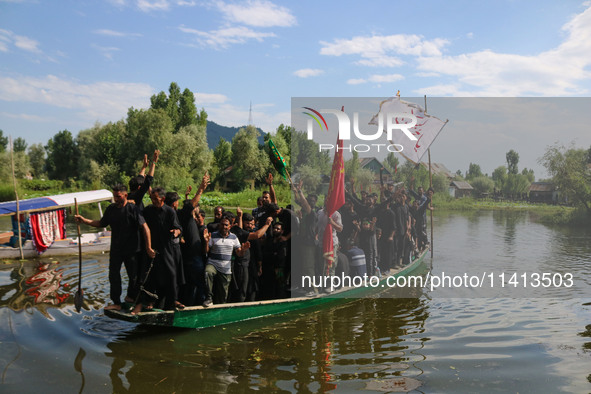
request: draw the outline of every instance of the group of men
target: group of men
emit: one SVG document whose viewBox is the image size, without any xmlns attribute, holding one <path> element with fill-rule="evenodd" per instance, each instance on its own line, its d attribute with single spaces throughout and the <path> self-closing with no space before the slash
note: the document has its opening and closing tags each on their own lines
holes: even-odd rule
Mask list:
<svg viewBox="0 0 591 394">
<path fill-rule="evenodd" d="M 430 188 L 426 194 L 421 186 L 417 192 L 401 188 L 394 190 L 394 184 L 380 187 L 380 203 L 377 194 L 362 191 L 360 199 L 356 194 L 352 182 L 352 191 L 346 190 L 345 204 L 328 218 L 323 209 L 319 209 L 315 206 L 318 198 L 314 193 L 305 197 L 300 187 L 295 187 L 295 200 L 302 208 L 298 215 L 301 219 L 300 233 L 297 239 L 298 245 L 293 247 L 297 252 L 298 267 L 294 266 L 294 276 L 305 278 L 316 276 L 333 276 L 338 269 L 349 276 L 377 275 L 404 266 L 423 249 L 428 246 L 426 227 L 426 210 L 432 210 L 431 199 L 434 191 Z M 330 223 L 333 231 L 332 238 L 334 251 L 332 256 L 325 256 L 322 249 L 324 233 L 327 223 Z M 315 295 L 320 289 L 329 292 L 329 288 L 310 287 L 310 281 L 300 281 L 308 295 Z M 411 196 L 415 198 L 411 205 L 410 200 Z"/>
<path fill-rule="evenodd" d="M 140 175 L 131 179 L 128 188 L 120 184 L 113 187 L 113 201 L 100 220 L 92 220 L 76 214 L 77 222 L 96 227 L 111 227 L 111 244 L 109 262 L 110 296 L 112 303 L 104 309 L 121 310 L 124 305 L 132 304 L 132 313 L 158 308 L 169 309 L 183 309 L 187 305 L 201 305 L 208 307 L 215 303 L 286 297 L 289 277 L 291 231 L 298 222 L 290 209 L 277 207 L 272 174 L 266 178 L 270 190 L 264 193 L 252 215 L 238 208 L 236 215 L 220 206 L 214 208 L 214 221 L 205 225 L 205 212 L 199 208 L 200 197 L 209 184 L 209 174 L 205 174 L 195 195 L 190 199 L 192 188 L 188 186 L 181 208 L 178 192 L 167 192 L 161 187 L 152 187 L 155 166 L 161 153 L 156 150 L 147 176 L 145 172 L 149 163 L 146 154 Z M 120 270 L 125 266 L 129 282 L 125 298 L 121 300 L 123 289 Z M 142 200 L 148 192 L 152 204 L 144 207 Z"/>
<path fill-rule="evenodd" d="M 361 200 L 352 192 L 348 192 L 346 204 L 330 216 L 316 206 L 318 199 L 313 193 L 305 197 L 300 186 L 293 186 L 296 201 L 301 208 L 297 212 L 278 206 L 271 173 L 266 179 L 269 190 L 263 192 L 251 214 L 245 213 L 239 208 L 233 213 L 220 206 L 214 207 L 214 221 L 205 224 L 206 213 L 199 207 L 200 198 L 209 184 L 209 175 L 205 174 L 194 196 L 190 197 L 193 188 L 188 187 L 183 202 L 177 192 L 166 192 L 162 187 L 152 187 L 155 169 L 160 153 L 157 149 L 150 164 L 146 155 L 139 175 L 131 179 L 128 188 L 120 184 L 113 187 L 113 202 L 98 221 L 76 215 L 76 221 L 93 227 L 111 227 L 111 241 L 109 271 L 111 305 L 104 308 L 119 310 L 130 304 L 132 313 L 158 308 L 169 309 L 184 309 L 185 305 L 209 307 L 213 304 L 283 298 L 289 296 L 291 291 L 314 295 L 321 289 L 302 286 L 301 277 L 317 275 L 334 275 L 337 267 L 351 275 L 374 275 L 407 262 L 412 252 L 426 246 L 425 210 L 430 209 L 431 189 L 427 195 L 419 188 L 413 205 L 408 204 L 406 191 L 382 187 L 380 204 L 375 194 L 361 193 Z M 331 224 L 335 257 L 322 256 L 322 242 L 327 224 Z M 123 289 L 120 270 L 124 264 L 129 281 L 125 298 L 121 300 Z M 144 208 L 142 200 L 147 193 L 152 203 Z M 292 248 L 296 263 L 292 264 Z"/>
</svg>

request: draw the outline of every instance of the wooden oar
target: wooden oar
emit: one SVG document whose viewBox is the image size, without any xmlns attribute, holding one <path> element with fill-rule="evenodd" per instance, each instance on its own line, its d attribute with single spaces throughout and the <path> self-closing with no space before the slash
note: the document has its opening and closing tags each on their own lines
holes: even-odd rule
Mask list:
<svg viewBox="0 0 591 394">
<path fill-rule="evenodd" d="M 81 286 L 82 276 L 82 257 L 81 236 L 80 225 L 77 221 L 78 246 L 79 254 L 79 283 L 78 288 L 75 294 L 74 301 L 75 307 L 77 312 L 81 311 L 83 300 L 83 294 Z M 79 215 L 77 200 L 75 197 L 75 215 Z"/>
</svg>

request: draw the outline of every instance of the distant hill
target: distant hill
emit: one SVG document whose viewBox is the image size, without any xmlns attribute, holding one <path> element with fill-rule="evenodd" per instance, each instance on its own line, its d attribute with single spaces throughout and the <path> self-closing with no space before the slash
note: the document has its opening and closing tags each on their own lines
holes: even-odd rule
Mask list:
<svg viewBox="0 0 591 394">
<path fill-rule="evenodd" d="M 215 149 L 219 142 L 220 138 L 224 138 L 225 140 L 230 142 L 236 133 L 242 128 L 247 126 L 235 127 L 231 127 L 223 126 L 211 121 L 207 121 L 207 142 L 210 149 Z M 259 143 L 263 144 L 263 140 L 264 132 L 260 128 L 256 128 L 261 134 L 259 138 Z"/>
</svg>

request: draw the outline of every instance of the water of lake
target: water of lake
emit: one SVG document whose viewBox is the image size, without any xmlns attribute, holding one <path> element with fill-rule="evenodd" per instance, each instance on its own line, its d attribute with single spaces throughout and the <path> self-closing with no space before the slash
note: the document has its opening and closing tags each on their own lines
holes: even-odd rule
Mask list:
<svg viewBox="0 0 591 394">
<path fill-rule="evenodd" d="M 396 292 L 386 292 L 379 298 L 361 299 L 336 307 L 305 313 L 295 313 L 198 331 L 142 327 L 104 317 L 101 308 L 108 298 L 107 255 L 84 257 L 83 284 L 87 306 L 80 314 L 74 311 L 73 296 L 77 288 L 77 258 L 51 259 L 0 267 L 0 392 L 86 393 L 119 392 L 207 393 L 260 391 L 267 392 L 351 392 L 363 389 L 376 392 L 544 392 L 591 392 L 591 276 L 588 269 L 591 259 L 591 231 L 549 228 L 536 223 L 528 212 L 485 211 L 466 214 L 436 214 L 435 222 L 434 259 L 428 259 L 432 277 L 484 277 L 482 286 L 467 286 L 425 287 L 416 298 L 395 298 Z M 541 276 L 537 284 L 531 274 L 549 273 L 550 283 Z M 572 286 L 567 287 L 566 274 L 572 274 Z"/>
</svg>

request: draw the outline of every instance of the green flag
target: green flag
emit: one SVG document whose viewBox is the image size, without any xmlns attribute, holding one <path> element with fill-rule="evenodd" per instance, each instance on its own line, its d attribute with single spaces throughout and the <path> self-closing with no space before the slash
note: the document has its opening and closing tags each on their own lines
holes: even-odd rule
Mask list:
<svg viewBox="0 0 591 394">
<path fill-rule="evenodd" d="M 287 180 L 287 172 L 285 160 L 281 155 L 270 138 L 269 138 L 268 142 L 269 152 L 269 157 L 274 167 L 278 173 L 282 175 L 285 180 Z"/>
</svg>

